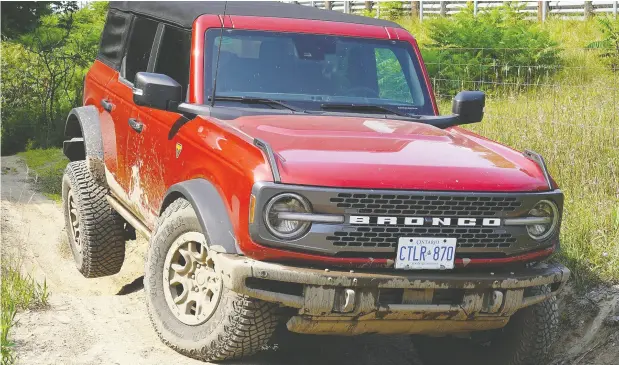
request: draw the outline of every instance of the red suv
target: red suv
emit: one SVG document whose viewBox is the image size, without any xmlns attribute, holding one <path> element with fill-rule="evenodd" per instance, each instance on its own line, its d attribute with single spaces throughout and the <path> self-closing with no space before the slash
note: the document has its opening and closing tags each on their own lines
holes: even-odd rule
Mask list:
<svg viewBox="0 0 619 365">
<path fill-rule="evenodd" d="M 111 2 L 96 61 L 85 78 L 83 106 L 72 110 L 66 124 L 65 154 L 70 160 L 63 181 L 63 201 L 70 244 L 78 269 L 86 278 L 116 274 L 124 263 L 125 241 L 139 232 L 150 239 L 144 283 L 148 312 L 157 333 L 166 344 L 185 355 L 209 361 L 252 355 L 268 343 L 278 323 L 285 323 L 289 331 L 308 334 L 410 334 L 425 363 L 539 364 L 549 352 L 558 318 L 555 295 L 570 276 L 566 267 L 545 260 L 558 249 L 563 195 L 549 175 L 542 158 L 533 152 L 520 153 L 457 126 L 482 120 L 485 97 L 482 92 L 464 91 L 454 97 L 452 115 L 440 116 L 416 40 L 396 23 L 290 4 L 250 2 Z"/>
</svg>

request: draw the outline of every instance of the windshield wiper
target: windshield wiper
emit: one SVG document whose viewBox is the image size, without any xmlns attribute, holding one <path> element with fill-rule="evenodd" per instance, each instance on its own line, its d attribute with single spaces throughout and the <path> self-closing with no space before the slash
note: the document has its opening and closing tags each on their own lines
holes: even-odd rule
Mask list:
<svg viewBox="0 0 619 365">
<path fill-rule="evenodd" d="M 215 96 L 215 101 L 233 101 L 248 104 L 261 104 L 268 105 L 274 108 L 273 106 L 276 105 L 289 110 L 298 112 L 300 110 L 291 106 L 290 105 L 273 99 L 265 98 L 254 97 L 240 96 Z M 209 96 L 208 99 L 210 101 L 213 99 Z"/>
<path fill-rule="evenodd" d="M 334 109 L 345 110 L 363 112 L 363 111 L 370 112 L 380 112 L 406 117 L 414 117 L 409 114 L 395 110 L 391 108 L 386 106 L 370 104 L 338 103 L 329 103 L 327 104 L 321 104 L 321 109 L 326 110 L 336 110 Z"/>
</svg>

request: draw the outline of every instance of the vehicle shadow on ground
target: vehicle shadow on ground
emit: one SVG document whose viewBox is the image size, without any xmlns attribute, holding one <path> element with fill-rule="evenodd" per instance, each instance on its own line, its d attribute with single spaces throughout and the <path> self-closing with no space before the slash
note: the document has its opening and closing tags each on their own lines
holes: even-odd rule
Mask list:
<svg viewBox="0 0 619 365">
<path fill-rule="evenodd" d="M 134 280 L 130 283 L 123 285 L 120 289 L 116 294 L 117 295 L 126 295 L 142 290 L 144 287 L 143 283 L 144 277 L 143 275 Z"/>
<path fill-rule="evenodd" d="M 292 364 L 305 365 L 313 365 L 317 364 L 328 365 L 389 365 L 393 364 L 422 365 L 417 357 L 412 344 L 408 336 L 391 336 L 367 335 L 350 337 L 334 336 L 320 336 L 302 335 L 291 333 L 286 333 L 281 341 L 254 357 L 235 362 L 229 362 L 229 364 L 248 365 L 288 365 Z"/>
</svg>

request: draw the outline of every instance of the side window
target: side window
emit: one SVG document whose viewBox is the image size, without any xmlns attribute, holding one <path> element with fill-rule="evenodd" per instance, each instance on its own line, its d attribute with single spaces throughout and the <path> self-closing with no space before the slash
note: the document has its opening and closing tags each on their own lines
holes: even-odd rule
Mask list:
<svg viewBox="0 0 619 365">
<path fill-rule="evenodd" d="M 188 88 L 191 45 L 191 33 L 186 31 L 166 25 L 164 31 L 155 66 L 154 72 L 164 74 L 171 77 L 183 86 L 183 91 L 186 92 Z"/>
<path fill-rule="evenodd" d="M 375 50 L 377 73 L 379 89 L 379 98 L 408 102 L 412 102 L 412 96 L 399 60 L 396 56 L 390 49 L 382 48 L 376 48 Z"/>
<path fill-rule="evenodd" d="M 132 30 L 130 36 L 126 55 L 124 61 L 124 73 L 121 73 L 126 80 L 133 83 L 137 72 L 142 72 L 147 70 L 148 63 L 150 54 L 157 28 L 158 23 L 154 21 L 138 17 L 134 19 Z"/>
</svg>

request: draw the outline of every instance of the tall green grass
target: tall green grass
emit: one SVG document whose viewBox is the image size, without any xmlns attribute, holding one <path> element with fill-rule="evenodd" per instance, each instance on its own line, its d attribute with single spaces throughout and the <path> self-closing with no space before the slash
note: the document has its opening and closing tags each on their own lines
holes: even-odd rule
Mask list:
<svg viewBox="0 0 619 365">
<path fill-rule="evenodd" d="M 487 100 L 485 117 L 482 123 L 466 127 L 486 137 L 520 150 L 531 149 L 543 154 L 553 176 L 565 194 L 564 217 L 561 236 L 562 248 L 559 258 L 571 268 L 573 278 L 578 285 L 594 282 L 619 282 L 619 73 L 610 71 L 597 56 L 596 52 L 583 48 L 588 44 L 602 37 L 595 20 L 586 21 L 550 19 L 542 26 L 561 47 L 561 65 L 557 65 L 558 72 L 542 82 L 516 92 L 508 85 L 499 85 Z M 407 20 L 402 22 L 420 40 L 421 46 L 429 40 L 427 28 L 421 22 Z M 449 113 L 451 103 L 447 100 L 440 100 L 441 113 Z M 462 75 L 462 84 L 467 85 L 466 75 Z"/>
<path fill-rule="evenodd" d="M 41 284 L 37 283 L 30 275 L 25 275 L 20 271 L 21 267 L 17 261 L 13 259 L 13 256 L 3 252 L 1 263 L 1 293 L 0 340 L 0 350 L 2 358 L 2 365 L 8 365 L 13 364 L 15 360 L 13 352 L 13 348 L 14 344 L 10 337 L 10 331 L 16 323 L 15 318 L 18 311 L 29 309 L 31 310 L 45 307 L 48 303 L 49 292 L 45 281 Z"/>
<path fill-rule="evenodd" d="M 61 201 L 61 186 L 63 173 L 66 166 L 69 161 L 64 155 L 62 149 L 56 148 L 48 149 L 33 149 L 17 154 L 23 158 L 28 167 L 35 174 L 30 174 L 33 176 L 38 189 L 46 196 L 56 201 Z"/>
</svg>

